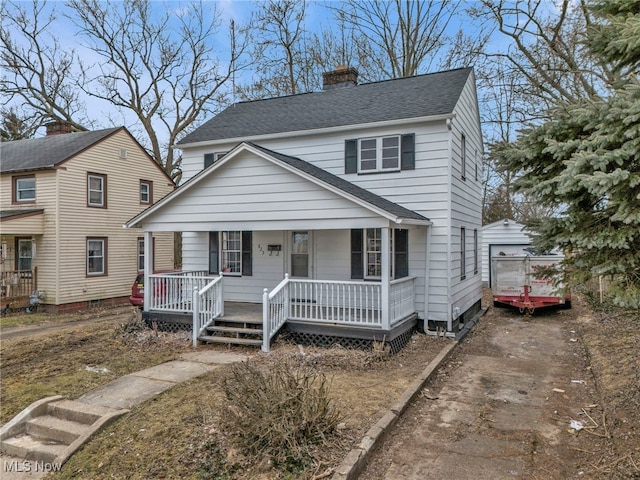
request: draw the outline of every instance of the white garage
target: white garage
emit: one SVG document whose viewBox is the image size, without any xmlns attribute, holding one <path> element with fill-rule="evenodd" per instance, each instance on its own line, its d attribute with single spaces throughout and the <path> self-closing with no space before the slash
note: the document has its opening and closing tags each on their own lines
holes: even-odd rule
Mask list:
<svg viewBox="0 0 640 480">
<path fill-rule="evenodd" d="M 530 246 L 530 239 L 526 232 L 524 225 L 518 223 L 510 219 L 505 219 L 483 226 L 481 230 L 482 244 L 482 278 L 483 286 L 490 286 L 491 279 L 490 266 L 492 257 L 500 255 L 505 255 L 509 256 L 527 253 L 524 249 Z"/>
</svg>

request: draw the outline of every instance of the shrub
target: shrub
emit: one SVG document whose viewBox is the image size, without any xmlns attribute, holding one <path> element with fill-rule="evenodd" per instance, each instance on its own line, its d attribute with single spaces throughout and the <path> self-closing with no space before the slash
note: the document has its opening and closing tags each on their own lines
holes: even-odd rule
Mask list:
<svg viewBox="0 0 640 480">
<path fill-rule="evenodd" d="M 303 468 L 313 457 L 312 450 L 314 445 L 327 442 L 340 421 L 340 416 L 329 396 L 328 385 L 325 376 L 305 366 L 297 367 L 289 362 L 282 362 L 265 371 L 249 361 L 232 365 L 230 373 L 223 381 L 223 390 L 227 398 L 225 410 L 222 414 L 223 427 L 235 436 L 236 442 L 246 455 L 267 456 L 275 465 L 291 471 Z"/>
</svg>

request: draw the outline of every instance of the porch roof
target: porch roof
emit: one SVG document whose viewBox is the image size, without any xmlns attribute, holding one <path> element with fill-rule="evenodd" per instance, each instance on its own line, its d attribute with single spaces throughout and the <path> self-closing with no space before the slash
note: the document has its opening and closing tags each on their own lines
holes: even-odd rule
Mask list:
<svg viewBox="0 0 640 480">
<path fill-rule="evenodd" d="M 249 142 L 242 142 L 220 160 L 196 175 L 179 188 L 127 222 L 125 228 L 144 227 L 145 223 L 166 223 L 172 223 L 176 231 L 185 231 L 178 226 L 189 222 L 171 212 L 176 220 L 160 220 L 164 212 L 168 214 L 172 207 L 180 206 L 182 202 L 186 208 L 190 193 L 224 175 L 225 166 L 239 162 L 249 154 L 262 161 L 264 166 L 278 166 L 283 171 L 309 186 L 352 206 L 354 211 L 359 211 L 357 218 L 377 218 L 379 223 L 383 221 L 398 224 L 431 225 L 431 221 L 422 215 L 375 194 L 299 158 L 279 153 Z M 327 228 L 328 222 L 336 221 L 334 228 L 343 228 L 347 223 L 345 218 L 336 217 L 335 211 L 327 209 L 319 213 L 316 207 L 315 216 L 301 216 L 324 226 L 318 228 Z M 241 225 L 239 218 L 234 219 L 235 227 L 242 225 L 241 229 L 252 229 L 251 222 L 257 223 L 266 221 L 263 212 L 256 211 L 251 217 L 246 211 Z M 296 205 L 296 198 L 288 198 L 289 193 L 272 190 L 264 193 L 277 196 L 280 205 L 289 202 L 289 209 L 300 211 L 302 203 Z M 252 178 L 253 173 L 247 172 L 245 178 L 249 179 L 252 187 L 261 184 L 263 180 Z M 211 211 L 229 204 L 217 204 L 213 201 L 208 206 Z M 292 222 L 280 222 L 280 227 L 285 230 L 292 226 Z M 263 205 L 258 200 L 255 205 Z M 246 182 L 242 188 L 247 189 Z M 216 176 L 217 171 L 223 172 Z M 359 228 L 357 224 L 352 228 Z"/>
<path fill-rule="evenodd" d="M 44 209 L 17 209 L 15 210 L 4 210 L 0 211 L 0 223 L 2 226 L 2 235 L 39 235 L 44 234 Z"/>
</svg>

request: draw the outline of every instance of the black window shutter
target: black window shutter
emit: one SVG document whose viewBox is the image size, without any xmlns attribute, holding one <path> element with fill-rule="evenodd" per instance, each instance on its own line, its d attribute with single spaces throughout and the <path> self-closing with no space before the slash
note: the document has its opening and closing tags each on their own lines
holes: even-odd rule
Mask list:
<svg viewBox="0 0 640 480">
<path fill-rule="evenodd" d="M 351 279 L 364 279 L 364 272 L 363 231 L 362 229 L 351 229 Z"/>
<path fill-rule="evenodd" d="M 252 276 L 252 231 L 242 231 L 242 276 Z"/>
<path fill-rule="evenodd" d="M 210 165 L 214 163 L 215 158 L 214 153 L 207 153 L 205 154 L 204 155 L 204 167 L 205 169 L 209 167 Z"/>
<path fill-rule="evenodd" d="M 411 170 L 415 169 L 415 133 L 402 135 L 401 142 L 401 170 Z"/>
<path fill-rule="evenodd" d="M 354 140 L 345 140 L 345 174 L 357 173 L 358 169 L 357 160 L 357 140 L 353 139 Z"/>
<path fill-rule="evenodd" d="M 408 230 L 395 229 L 394 232 L 395 258 L 394 256 L 395 273 L 394 278 L 403 278 L 409 276 L 408 267 Z"/>
<path fill-rule="evenodd" d="M 216 274 L 220 273 L 219 264 L 219 232 L 213 231 L 209 233 L 209 273 Z"/>
</svg>

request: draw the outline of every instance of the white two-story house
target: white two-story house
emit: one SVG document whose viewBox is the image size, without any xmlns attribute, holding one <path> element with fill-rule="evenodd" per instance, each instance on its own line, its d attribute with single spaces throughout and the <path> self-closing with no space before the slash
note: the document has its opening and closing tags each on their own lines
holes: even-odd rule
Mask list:
<svg viewBox="0 0 640 480">
<path fill-rule="evenodd" d="M 219 282 L 222 301 L 263 304 L 264 349 L 268 349 L 268 341 L 281 326 L 311 336 L 393 339 L 418 326 L 432 332 L 439 326 L 452 335 L 479 310 L 482 296 L 480 266 L 479 233 L 481 226 L 481 166 L 482 142 L 474 74 L 471 67 L 368 84 L 357 84 L 357 71 L 348 67 L 324 74 L 324 89 L 318 92 L 234 104 L 181 140 L 177 146 L 183 151 L 183 184 L 175 191 L 129 221 L 126 226 L 141 228 L 149 237 L 155 232 L 183 232 L 183 275 L 205 278 L 194 284 L 205 297 Z M 169 293 L 166 286 L 145 289 L 145 313 L 192 311 L 196 301 L 189 293 Z M 168 301 L 174 294 L 184 300 L 179 304 Z"/>
</svg>

